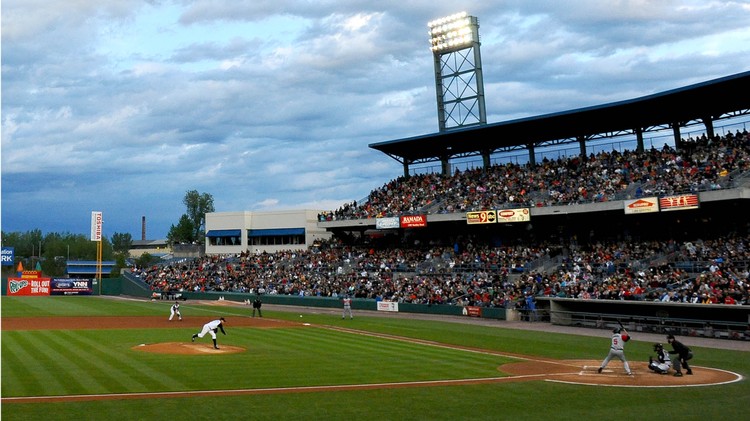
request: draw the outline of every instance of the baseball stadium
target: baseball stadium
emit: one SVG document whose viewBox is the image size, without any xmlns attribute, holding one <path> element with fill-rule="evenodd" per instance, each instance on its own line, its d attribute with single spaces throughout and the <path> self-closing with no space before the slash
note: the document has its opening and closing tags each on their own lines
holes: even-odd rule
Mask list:
<svg viewBox="0 0 750 421">
<path fill-rule="evenodd" d="M 316 210 L 314 227 L 263 227 L 206 225 L 206 250 L 198 257 L 175 257 L 152 267 L 127 269 L 118 276 L 87 276 L 51 279 L 38 271 L 25 270 L 2 281 L 2 419 L 7 420 L 154 420 L 158 419 L 255 420 L 484 420 L 677 419 L 744 418 L 750 398 L 750 136 L 745 126 L 750 110 L 750 71 L 633 100 L 487 125 L 480 84 L 466 87 L 475 95 L 451 100 L 438 96 L 440 133 L 375 143 L 369 146 L 403 165 L 404 174 L 373 189 L 369 197 L 335 210 Z M 478 53 L 477 37 L 469 44 L 434 50 L 437 92 L 466 69 L 446 69 L 447 55 Z M 670 353 L 671 365 L 662 373 L 649 368 L 656 348 L 671 351 L 668 334 L 689 348 L 692 356 L 682 366 L 678 354 Z M 451 106 L 461 102 L 477 119 L 466 121 L 451 113 Z M 604 359 L 623 340 L 625 361 Z M 571 157 L 547 154 L 570 145 L 575 151 Z M 521 151 L 524 163 L 501 160 Z M 169 313 L 179 307 L 179 319 Z"/>
</svg>

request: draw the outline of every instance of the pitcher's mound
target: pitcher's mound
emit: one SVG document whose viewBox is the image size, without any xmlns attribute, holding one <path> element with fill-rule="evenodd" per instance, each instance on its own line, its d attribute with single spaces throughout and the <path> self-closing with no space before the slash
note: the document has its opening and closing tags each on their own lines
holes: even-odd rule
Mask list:
<svg viewBox="0 0 750 421">
<path fill-rule="evenodd" d="M 131 348 L 135 350 L 154 353 L 184 355 L 204 355 L 229 354 L 245 352 L 245 348 L 235 346 L 219 344 L 219 349 L 214 349 L 212 343 L 206 343 L 190 342 L 186 343 L 182 342 L 165 342 L 167 343 L 144 344 L 140 344 Z"/>
</svg>

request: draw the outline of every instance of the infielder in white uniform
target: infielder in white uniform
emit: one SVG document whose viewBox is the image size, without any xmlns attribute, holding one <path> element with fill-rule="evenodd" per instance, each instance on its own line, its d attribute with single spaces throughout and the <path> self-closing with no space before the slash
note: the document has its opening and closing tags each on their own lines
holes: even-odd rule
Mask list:
<svg viewBox="0 0 750 421">
<path fill-rule="evenodd" d="M 214 320 L 204 325 L 200 333 L 194 334 L 193 333 L 191 341 L 194 342 L 196 338 L 202 338 L 208 333 L 211 335 L 215 349 L 220 349 L 217 345 L 217 337 L 216 332 L 220 329 L 223 334 L 226 335 L 224 328 L 225 318 L 221 317 L 220 319 Z"/>
<path fill-rule="evenodd" d="M 180 310 L 179 311 L 180 306 L 178 302 L 175 302 L 171 307 L 171 313 L 169 317 L 169 321 L 171 321 L 175 315 L 178 316 L 178 320 L 182 321 L 182 318 Z"/>
<path fill-rule="evenodd" d="M 627 332 L 624 328 L 615 328 L 611 338 L 611 346 L 607 356 L 602 363 L 598 370 L 600 374 L 603 370 L 613 358 L 617 358 L 622 361 L 625 370 L 628 375 L 633 375 L 624 354 L 624 346 L 626 342 L 630 340 L 630 338 Z"/>
<path fill-rule="evenodd" d="M 348 295 L 344 297 L 343 301 L 343 305 L 342 320 L 343 318 L 344 320 L 348 313 L 349 319 L 353 319 L 353 316 L 351 308 L 351 299 Z"/>
</svg>

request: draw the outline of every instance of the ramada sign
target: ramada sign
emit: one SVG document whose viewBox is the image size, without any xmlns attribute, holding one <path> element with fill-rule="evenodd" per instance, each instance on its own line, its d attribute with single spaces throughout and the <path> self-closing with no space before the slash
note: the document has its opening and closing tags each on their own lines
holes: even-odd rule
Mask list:
<svg viewBox="0 0 750 421">
<path fill-rule="evenodd" d="M 405 215 L 400 217 L 400 226 L 403 228 L 407 228 L 426 227 L 427 223 L 427 219 L 426 215 Z"/>
</svg>

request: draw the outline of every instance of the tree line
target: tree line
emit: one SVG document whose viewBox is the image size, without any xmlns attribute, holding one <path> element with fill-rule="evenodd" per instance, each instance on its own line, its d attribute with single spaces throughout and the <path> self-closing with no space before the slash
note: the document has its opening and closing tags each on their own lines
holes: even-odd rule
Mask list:
<svg viewBox="0 0 750 421">
<path fill-rule="evenodd" d="M 13 267 L 2 266 L 3 275 L 15 273 L 19 262 L 23 264 L 25 270 L 36 270 L 38 264 L 46 276 L 61 276 L 65 274 L 68 260 L 97 260 L 97 244 L 85 235 L 79 234 L 50 232 L 44 235 L 39 228 L 25 232 L 1 232 L 2 247 L 13 247 L 15 258 Z M 172 225 L 167 236 L 168 245 L 183 243 L 195 243 L 202 244 L 204 241 L 205 213 L 214 212 L 213 197 L 207 193 L 200 194 L 195 189 L 185 193 L 183 201 L 186 207 L 186 213 L 182 215 L 177 225 Z M 119 273 L 120 269 L 127 267 L 131 263 L 143 268 L 159 260 L 147 252 L 129 262 L 129 252 L 132 247 L 133 241 L 131 234 L 115 232 L 110 238 L 102 237 L 102 261 L 115 261 L 113 272 Z"/>
</svg>

